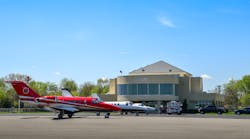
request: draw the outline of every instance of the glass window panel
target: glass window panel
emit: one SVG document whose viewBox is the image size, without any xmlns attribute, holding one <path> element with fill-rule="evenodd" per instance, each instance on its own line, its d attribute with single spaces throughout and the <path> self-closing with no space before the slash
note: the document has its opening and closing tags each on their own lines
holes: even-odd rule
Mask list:
<svg viewBox="0 0 250 139">
<path fill-rule="evenodd" d="M 149 95 L 155 95 L 159 94 L 159 84 L 149 84 Z"/>
<path fill-rule="evenodd" d="M 137 95 L 137 84 L 129 84 L 128 87 L 128 94 L 131 95 Z"/>
<path fill-rule="evenodd" d="M 128 93 L 127 84 L 121 84 L 119 85 L 118 86 L 118 94 L 121 95 L 127 95 Z"/>
<path fill-rule="evenodd" d="M 138 95 L 147 95 L 147 84 L 138 84 Z"/>
<path fill-rule="evenodd" d="M 160 84 L 160 94 L 167 95 L 173 95 L 173 85 L 171 84 Z"/>
</svg>

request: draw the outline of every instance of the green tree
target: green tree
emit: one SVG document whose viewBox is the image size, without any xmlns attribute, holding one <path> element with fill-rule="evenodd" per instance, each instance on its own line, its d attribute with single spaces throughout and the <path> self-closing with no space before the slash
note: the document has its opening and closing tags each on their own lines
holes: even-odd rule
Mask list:
<svg viewBox="0 0 250 139">
<path fill-rule="evenodd" d="M 62 95 L 61 92 L 57 91 L 56 92 L 52 91 L 53 92 L 49 92 L 48 95 L 53 96 L 61 96 Z"/>
<path fill-rule="evenodd" d="M 11 89 L 9 89 L 7 90 L 7 94 L 8 98 L 11 103 L 11 107 L 18 107 L 18 96 L 16 92 L 12 87 Z"/>
<path fill-rule="evenodd" d="M 103 88 L 102 86 L 98 85 L 94 86 L 95 87 L 91 90 L 91 94 L 102 94 Z"/>
<path fill-rule="evenodd" d="M 17 102 L 18 98 L 13 88 L 8 88 L 4 82 L 4 79 L 0 79 L 0 107 L 7 108 L 16 107 Z"/>
<path fill-rule="evenodd" d="M 77 91 L 78 89 L 77 85 L 75 81 L 70 79 L 65 78 L 61 80 L 60 87 L 63 88 L 67 88 L 71 90 L 73 93 L 73 91 Z"/>
<path fill-rule="evenodd" d="M 244 93 L 245 94 L 250 94 L 250 75 L 247 75 L 243 76 L 243 78 L 237 82 L 237 86 L 238 90 Z"/>
<path fill-rule="evenodd" d="M 4 77 L 4 79 L 9 81 L 12 80 L 17 80 L 27 82 L 27 78 L 28 76 L 30 81 L 32 78 L 31 77 L 27 75 L 21 74 L 15 73 L 17 74 L 13 73 L 10 73 L 12 74 L 8 74 L 8 75 Z"/>
<path fill-rule="evenodd" d="M 105 93 L 109 92 L 109 80 L 107 79 L 101 79 L 101 78 L 97 80 L 97 84 L 91 92 L 93 93 L 102 94 L 107 94 Z"/>
<path fill-rule="evenodd" d="M 75 91 L 73 91 L 71 92 L 72 96 L 79 96 L 80 95 L 79 92 Z"/>
<path fill-rule="evenodd" d="M 250 94 L 243 94 L 245 95 L 241 96 L 240 100 L 241 106 L 247 107 L 245 106 L 250 106 Z"/>
<path fill-rule="evenodd" d="M 109 86 L 109 79 L 101 78 L 97 80 L 97 85 L 100 85 L 104 87 L 105 86 Z"/>
<path fill-rule="evenodd" d="M 42 96 L 44 96 L 48 94 L 48 92 L 47 87 L 48 89 L 47 83 L 42 82 L 38 81 L 31 81 L 29 84 L 30 87 L 35 91 Z"/>
<path fill-rule="evenodd" d="M 4 82 L 4 79 L 0 79 L 0 88 L 5 89 L 6 86 Z"/>
<path fill-rule="evenodd" d="M 6 94 L 4 89 L 1 85 L 1 80 L 0 82 L 0 108 L 3 107 L 4 103 L 4 101 L 6 98 Z"/>
<path fill-rule="evenodd" d="M 80 92 L 80 96 L 90 96 L 93 89 L 94 89 L 95 85 L 90 82 L 86 82 L 82 85 L 81 85 L 79 90 Z"/>
<path fill-rule="evenodd" d="M 225 101 L 223 102 L 227 105 L 228 109 L 232 110 L 237 108 L 239 103 L 238 94 L 237 83 L 238 82 L 234 80 L 230 80 L 229 83 L 225 84 L 224 87 Z"/>
<path fill-rule="evenodd" d="M 47 86 L 47 89 L 48 93 L 53 92 L 58 92 L 59 91 L 58 86 L 54 83 L 50 82 L 46 82 Z"/>
<path fill-rule="evenodd" d="M 241 80 L 238 80 L 236 86 L 238 90 L 240 98 L 240 102 L 241 106 L 246 106 L 250 105 L 250 75 L 247 75 L 243 76 Z"/>
</svg>

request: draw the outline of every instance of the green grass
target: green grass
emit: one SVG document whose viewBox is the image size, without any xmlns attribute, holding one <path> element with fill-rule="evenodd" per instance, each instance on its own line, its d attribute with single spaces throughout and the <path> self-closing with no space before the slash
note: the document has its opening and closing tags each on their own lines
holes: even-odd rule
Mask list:
<svg viewBox="0 0 250 139">
<path fill-rule="evenodd" d="M 237 115 L 233 112 L 228 112 L 226 113 L 222 113 L 221 115 Z M 220 115 L 218 113 L 206 113 L 203 115 Z M 250 116 L 250 114 L 240 114 L 242 115 L 246 115 Z M 203 114 L 197 113 L 198 114 L 202 115 Z"/>
<path fill-rule="evenodd" d="M 0 112 L 0 114 L 30 114 L 43 113 L 52 113 L 50 112 L 44 112 L 39 111 L 35 112 Z"/>
</svg>

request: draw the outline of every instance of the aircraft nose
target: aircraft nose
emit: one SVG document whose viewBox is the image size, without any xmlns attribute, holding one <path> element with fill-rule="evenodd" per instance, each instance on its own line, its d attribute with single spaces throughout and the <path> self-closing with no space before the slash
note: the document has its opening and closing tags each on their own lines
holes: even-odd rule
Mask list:
<svg viewBox="0 0 250 139">
<path fill-rule="evenodd" d="M 156 111 L 156 108 L 152 108 L 154 107 L 147 109 L 151 111 Z"/>
</svg>

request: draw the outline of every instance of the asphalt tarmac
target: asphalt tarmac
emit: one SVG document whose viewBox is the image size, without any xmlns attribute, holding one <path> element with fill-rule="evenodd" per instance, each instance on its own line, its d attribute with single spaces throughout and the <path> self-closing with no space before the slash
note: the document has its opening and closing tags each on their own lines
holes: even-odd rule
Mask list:
<svg viewBox="0 0 250 139">
<path fill-rule="evenodd" d="M 39 115 L 29 116 L 25 115 L 19 116 L 10 116 L 6 115 L 4 116 L 0 116 L 0 139 L 58 139 L 56 138 L 65 139 L 136 139 L 214 139 L 250 139 L 250 119 L 219 118 L 209 118 L 174 116 L 170 117 L 166 116 L 111 116 L 110 119 L 104 119 L 103 116 L 95 116 L 77 115 L 71 119 L 67 119 L 67 118 L 59 120 L 49 115 L 37 116 Z"/>
</svg>

